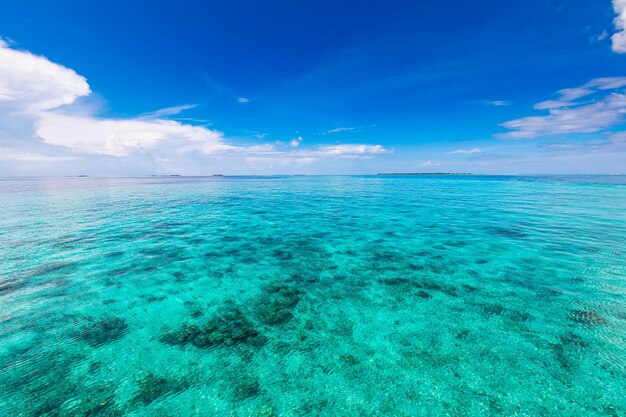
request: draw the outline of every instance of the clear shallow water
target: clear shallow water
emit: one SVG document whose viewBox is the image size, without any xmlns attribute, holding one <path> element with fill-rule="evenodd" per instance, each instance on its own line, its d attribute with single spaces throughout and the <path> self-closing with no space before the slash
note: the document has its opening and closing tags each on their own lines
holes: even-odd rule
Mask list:
<svg viewBox="0 0 626 417">
<path fill-rule="evenodd" d="M 0 180 L 0 414 L 10 416 L 208 416 L 212 415 L 505 416 L 626 416 L 626 177 L 294 177 L 290 178 L 54 179 Z"/>
</svg>

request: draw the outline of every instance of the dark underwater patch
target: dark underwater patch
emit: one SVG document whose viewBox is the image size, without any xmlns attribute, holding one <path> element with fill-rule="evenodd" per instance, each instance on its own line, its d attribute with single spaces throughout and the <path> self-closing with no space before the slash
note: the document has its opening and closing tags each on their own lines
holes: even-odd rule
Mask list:
<svg viewBox="0 0 626 417">
<path fill-rule="evenodd" d="M 59 272 L 69 272 L 77 267 L 77 262 L 54 261 L 40 265 L 36 267 L 30 272 L 29 276 L 33 277 L 37 277 Z"/>
<path fill-rule="evenodd" d="M 272 256 L 280 260 L 284 261 L 293 259 L 293 254 L 289 251 L 280 249 L 276 249 L 272 251 Z"/>
<path fill-rule="evenodd" d="M 87 324 L 79 331 L 78 338 L 93 347 L 97 347 L 109 343 L 113 342 L 124 337 L 128 331 L 128 326 L 125 320 L 117 317 L 106 317 L 92 323 Z"/>
<path fill-rule="evenodd" d="M 257 377 L 253 375 L 244 375 L 237 380 L 233 392 L 233 399 L 236 401 L 241 401 L 257 397 L 261 392 L 261 387 L 259 381 Z"/>
<path fill-rule="evenodd" d="M 24 281 L 16 279 L 8 279 L 10 280 L 0 282 L 0 296 L 7 295 L 25 287 L 26 283 Z"/>
<path fill-rule="evenodd" d="M 257 349 L 261 347 L 267 342 L 267 338 L 257 330 L 255 326 L 245 315 L 238 306 L 233 303 L 228 303 L 219 310 L 202 326 L 185 324 L 177 331 L 166 333 L 158 339 L 164 344 L 184 346 L 190 344 L 200 349 L 207 349 L 224 346 L 228 346 L 246 345 Z"/>
<path fill-rule="evenodd" d="M 255 311 L 260 321 L 267 325 L 274 326 L 283 324 L 289 321 L 293 318 L 293 311 L 301 300 L 303 293 L 296 286 L 282 283 L 272 283 L 265 287 L 263 294 L 255 305 Z"/>
<path fill-rule="evenodd" d="M 581 336 L 575 333 L 571 332 L 567 332 L 559 336 L 560 341 L 564 345 L 568 345 L 583 349 L 587 349 L 590 345 Z"/>
<path fill-rule="evenodd" d="M 462 287 L 465 291 L 469 292 L 473 292 L 478 291 L 478 288 L 474 286 L 466 284 L 463 284 Z"/>
<path fill-rule="evenodd" d="M 151 372 L 147 372 L 142 379 L 138 381 L 138 389 L 133 399 L 133 403 L 139 403 L 147 405 L 163 397 L 181 392 L 190 387 L 190 384 L 185 381 L 156 375 Z"/>
<path fill-rule="evenodd" d="M 574 321 L 578 323 L 582 324 L 586 326 L 593 326 L 604 325 L 607 323 L 606 319 L 596 312 L 592 310 L 572 310 L 570 313 L 570 318 Z"/>
<path fill-rule="evenodd" d="M 518 323 L 531 321 L 534 317 L 529 313 L 522 311 L 517 310 L 513 310 L 513 311 L 508 312 L 507 316 L 513 321 Z"/>
<path fill-rule="evenodd" d="M 507 310 L 505 307 L 499 304 L 481 304 L 480 306 L 481 310 L 485 315 L 492 316 L 498 316 L 504 314 Z"/>
<path fill-rule="evenodd" d="M 494 226 L 487 228 L 487 231 L 493 235 L 498 236 L 515 239 L 520 239 L 527 238 L 528 234 L 521 229 L 516 227 L 507 227 Z"/>
</svg>

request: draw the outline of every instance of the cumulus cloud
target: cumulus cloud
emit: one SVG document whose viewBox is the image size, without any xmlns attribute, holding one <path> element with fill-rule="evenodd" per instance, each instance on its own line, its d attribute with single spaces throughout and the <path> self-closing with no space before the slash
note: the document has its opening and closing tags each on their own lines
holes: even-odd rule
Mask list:
<svg viewBox="0 0 626 417">
<path fill-rule="evenodd" d="M 301 137 L 292 140 L 290 150 L 277 150 L 273 144 L 236 145 L 229 143 L 221 132 L 205 127 L 190 124 L 168 118 L 197 106 L 190 104 L 179 105 L 127 118 L 108 118 L 98 116 L 97 110 L 85 104 L 83 100 L 92 93 L 86 78 L 70 69 L 29 52 L 16 49 L 5 41 L 0 40 L 0 160 L 5 161 L 0 168 L 4 175 L 31 167 L 30 173 L 36 172 L 37 167 L 56 165 L 60 169 L 71 164 L 81 170 L 93 170 L 97 164 L 103 174 L 177 172 L 201 174 L 217 166 L 246 171 L 247 162 L 255 161 L 247 167 L 256 168 L 264 158 L 268 162 L 265 166 L 270 166 L 279 160 L 307 163 L 324 158 L 365 158 L 390 151 L 379 145 L 341 145 L 319 146 L 308 149 L 293 149 L 302 143 Z M 250 101 L 243 97 L 238 100 L 243 103 Z"/>
<path fill-rule="evenodd" d="M 475 148 L 465 149 L 459 149 L 446 153 L 449 154 L 474 154 L 483 152 L 484 151 L 480 148 L 476 147 Z"/>
<path fill-rule="evenodd" d="M 289 142 L 290 146 L 294 147 L 298 147 L 302 141 L 303 140 L 301 136 L 298 137 L 293 139 Z"/>
<path fill-rule="evenodd" d="M 217 131 L 164 119 L 163 117 L 180 113 L 195 106 L 187 105 L 173 107 L 131 118 L 121 119 L 99 118 L 88 109 L 76 107 L 77 101 L 91 93 L 87 80 L 72 70 L 26 51 L 12 49 L 5 41 L 0 46 L 0 110 L 2 118 L 19 118 L 23 120 L 22 130 L 32 129 L 29 136 L 36 136 L 45 144 L 62 147 L 76 154 L 102 154 L 112 156 L 128 156 L 138 152 L 147 152 L 157 159 L 172 153 L 199 152 L 208 154 L 234 148 L 224 143 L 222 134 Z M 2 137 L 17 136 L 14 129 L 10 132 L 4 131 Z M 22 155 L 32 155 L 28 151 Z M 63 106 L 75 105 L 69 108 Z"/>
<path fill-rule="evenodd" d="M 548 110 L 547 115 L 525 117 L 505 122 L 500 125 L 511 131 L 495 135 L 501 139 L 527 139 L 564 134 L 600 132 L 613 127 L 623 122 L 626 114 L 626 94 L 624 90 L 626 86 L 626 77 L 597 78 L 580 87 L 566 89 L 558 91 L 558 99 L 545 101 L 536 104 L 534 108 L 538 110 Z"/>
<path fill-rule="evenodd" d="M 611 36 L 612 44 L 612 48 L 614 52 L 619 53 L 626 53 L 626 0 L 613 0 L 613 6 L 614 10 L 617 15 L 614 19 L 614 24 L 616 32 Z"/>
<path fill-rule="evenodd" d="M 204 128 L 161 119 L 150 120 L 134 119 L 100 119 L 89 116 L 79 116 L 50 112 L 42 116 L 37 126 L 36 133 L 48 144 L 62 146 L 79 152 L 104 154 L 114 156 L 128 156 L 136 152 L 147 151 L 157 157 L 162 154 L 181 153 L 196 151 L 208 154 L 236 148 L 224 143 L 220 132 Z"/>
<path fill-rule="evenodd" d="M 85 78 L 68 68 L 51 62 L 43 57 L 37 56 L 25 51 L 21 51 L 10 48 L 6 42 L 0 39 L 0 102 L 30 111 L 40 111 L 52 109 L 72 103 L 79 97 L 90 94 L 90 89 Z"/>
</svg>

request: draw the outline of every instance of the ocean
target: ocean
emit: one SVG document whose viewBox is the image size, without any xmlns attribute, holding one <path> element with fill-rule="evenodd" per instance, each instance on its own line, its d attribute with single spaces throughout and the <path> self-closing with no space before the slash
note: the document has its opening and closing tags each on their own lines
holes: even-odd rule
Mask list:
<svg viewBox="0 0 626 417">
<path fill-rule="evenodd" d="M 0 416 L 626 416 L 626 176 L 376 176 L 73 178 L 0 178 Z"/>
</svg>

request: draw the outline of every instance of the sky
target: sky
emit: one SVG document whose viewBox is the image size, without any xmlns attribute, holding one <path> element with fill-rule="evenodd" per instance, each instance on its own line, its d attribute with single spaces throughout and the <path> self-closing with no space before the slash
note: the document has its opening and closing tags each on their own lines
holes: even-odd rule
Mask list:
<svg viewBox="0 0 626 417">
<path fill-rule="evenodd" d="M 461 172 L 483 174 L 535 174 L 626 173 L 626 0 L 547 0 L 403 1 L 366 2 L 321 0 L 313 2 L 242 0 L 197 1 L 141 0 L 46 1 L 22 0 L 0 4 L 0 176 L 94 175 L 98 176 L 252 174 L 373 174 L 381 172 Z"/>
</svg>

